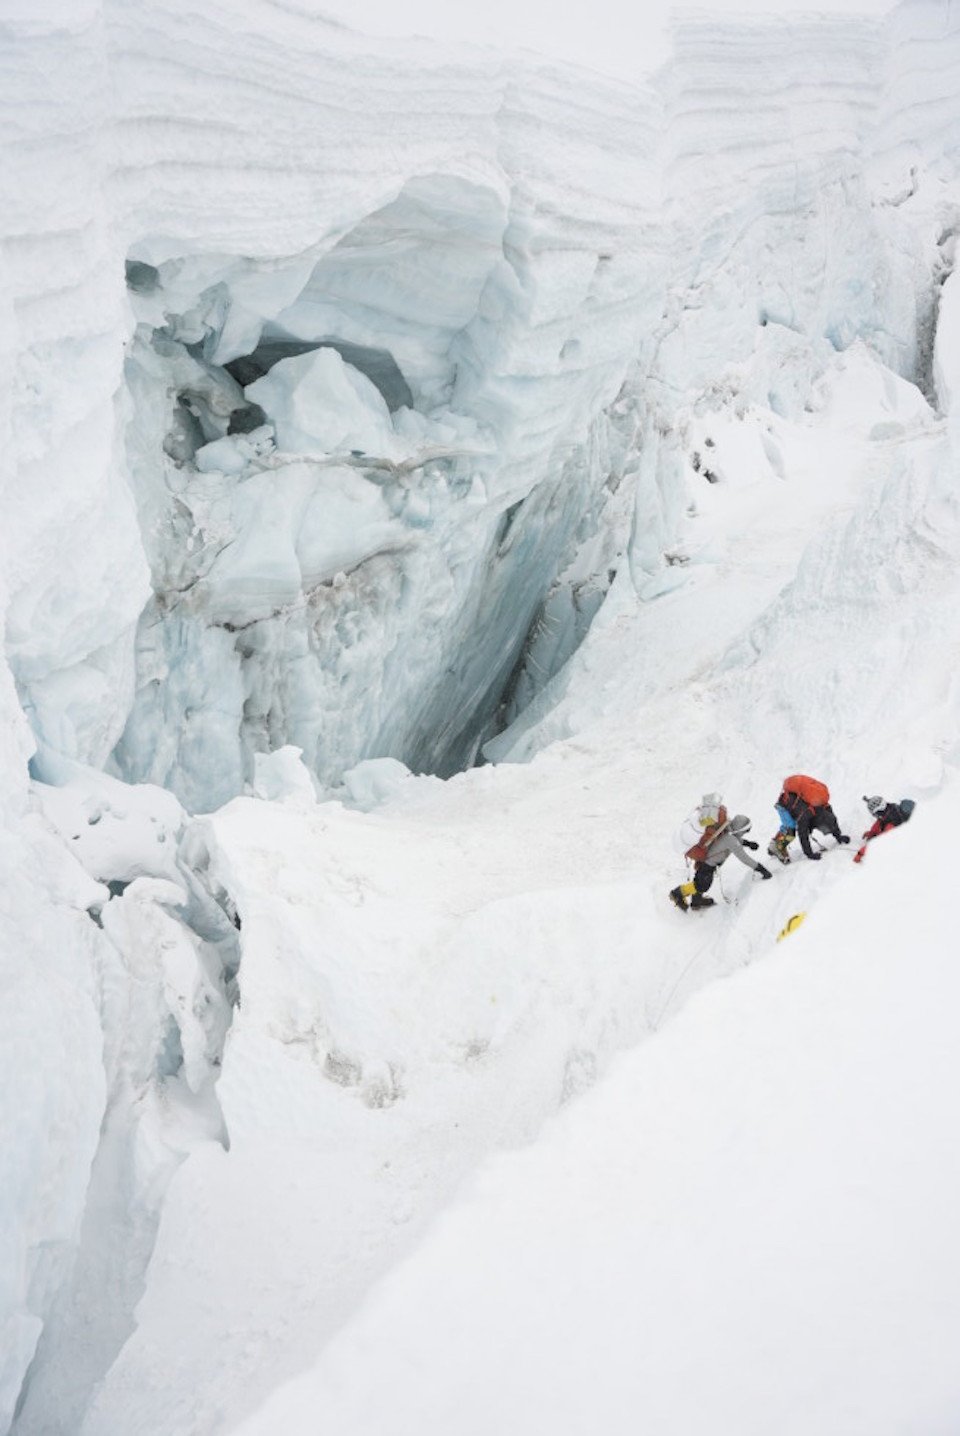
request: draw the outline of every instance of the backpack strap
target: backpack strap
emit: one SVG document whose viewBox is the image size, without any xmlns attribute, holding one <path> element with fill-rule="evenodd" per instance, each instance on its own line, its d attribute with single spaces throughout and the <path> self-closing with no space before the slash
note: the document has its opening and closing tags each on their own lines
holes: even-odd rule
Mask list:
<svg viewBox="0 0 960 1436">
<path fill-rule="evenodd" d="M 729 828 L 729 820 L 725 818 L 709 836 L 704 838 L 703 842 L 703 846 L 708 849 L 716 840 L 720 836 Z"/>
<path fill-rule="evenodd" d="M 730 823 L 726 820 L 716 826 L 713 831 L 705 835 L 685 853 L 685 857 L 693 861 L 705 861 L 710 847 L 720 835 L 726 831 Z"/>
</svg>

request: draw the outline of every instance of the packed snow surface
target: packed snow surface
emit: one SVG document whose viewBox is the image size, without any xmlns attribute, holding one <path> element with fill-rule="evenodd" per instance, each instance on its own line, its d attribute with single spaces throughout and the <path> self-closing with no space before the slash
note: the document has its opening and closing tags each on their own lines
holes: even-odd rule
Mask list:
<svg viewBox="0 0 960 1436">
<path fill-rule="evenodd" d="M 399 1266 L 330 1345 L 313 1375 L 290 1384 L 238 1430 L 245 1436 L 316 1431 L 318 1421 L 355 1436 L 411 1436 L 415 1433 L 632 1432 L 875 1436 L 879 1433 L 953 1431 L 960 1411 L 960 1378 L 955 1357 L 960 1326 L 960 1256 L 955 1215 L 960 1194 L 960 1154 L 949 1136 L 960 1120 L 954 1013 L 960 998 L 960 973 L 949 905 L 917 902 L 955 827 L 955 788 L 908 829 L 879 845 L 855 883 L 837 882 L 795 934 L 748 971 L 702 992 L 658 1038 L 617 1062 L 605 1081 L 553 1121 L 536 1146 L 490 1160 L 409 1261 Z"/>
<path fill-rule="evenodd" d="M 3 33 L 0 603 L 1 855 L 0 1429 L 20 1436 L 312 1432 L 319 1417 L 349 1433 L 515 1431 L 948 1432 L 960 1421 L 956 1234 L 954 975 L 945 913 L 919 879 L 945 859 L 958 749 L 960 302 L 953 270 L 960 215 L 960 20 L 947 0 L 909 0 L 888 16 L 679 25 L 668 65 L 639 86 L 479 49 L 362 38 L 299 7 L 108 3 L 12 14 Z M 866 827 L 863 792 L 916 798 L 916 818 L 855 868 L 845 850 L 759 878 L 728 862 L 713 912 L 680 916 L 665 895 L 684 873 L 671 836 L 700 793 L 719 789 L 765 847 L 782 776 L 801 769 L 825 778 L 846 833 Z M 807 921 L 778 948 L 775 936 L 798 911 Z"/>
</svg>

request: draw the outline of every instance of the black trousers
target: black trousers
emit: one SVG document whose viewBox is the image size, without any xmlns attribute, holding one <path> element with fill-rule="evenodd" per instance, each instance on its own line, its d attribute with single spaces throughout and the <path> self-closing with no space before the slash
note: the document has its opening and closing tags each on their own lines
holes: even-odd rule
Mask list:
<svg viewBox="0 0 960 1436">
<path fill-rule="evenodd" d="M 839 842 L 841 831 L 836 817 L 831 805 L 824 805 L 817 810 L 812 827 L 824 833 L 833 836 Z"/>
<path fill-rule="evenodd" d="M 831 806 L 827 804 L 817 808 L 810 814 L 802 814 L 797 824 L 797 832 L 805 855 L 809 857 L 811 853 L 809 838 L 812 830 L 832 836 L 838 844 L 841 837 L 841 831 Z"/>
<path fill-rule="evenodd" d="M 695 865 L 693 881 L 697 892 L 702 895 L 707 893 L 712 884 L 716 868 L 709 863 L 698 861 Z"/>
</svg>

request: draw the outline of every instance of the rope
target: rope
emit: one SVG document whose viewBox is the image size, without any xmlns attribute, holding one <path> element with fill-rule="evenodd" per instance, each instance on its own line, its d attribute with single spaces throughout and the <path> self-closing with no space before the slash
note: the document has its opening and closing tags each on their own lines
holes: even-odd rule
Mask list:
<svg viewBox="0 0 960 1436">
<path fill-rule="evenodd" d="M 703 954 L 702 949 L 695 952 L 688 961 L 678 976 L 652 1025 L 652 1030 L 657 1031 L 669 1006 L 681 983 L 693 965 Z"/>
</svg>

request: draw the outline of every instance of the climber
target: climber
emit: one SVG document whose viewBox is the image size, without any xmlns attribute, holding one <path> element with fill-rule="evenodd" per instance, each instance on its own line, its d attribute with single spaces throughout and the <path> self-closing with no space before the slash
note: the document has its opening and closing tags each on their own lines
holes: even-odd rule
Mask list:
<svg viewBox="0 0 960 1436">
<path fill-rule="evenodd" d="M 757 850 L 758 844 L 744 837 L 751 827 L 750 819 L 744 815 L 736 815 L 726 823 L 722 831 L 718 831 L 711 839 L 704 858 L 695 860 L 693 879 L 684 883 L 670 891 L 669 898 L 682 911 L 687 912 L 687 897 L 691 909 L 701 909 L 714 905 L 714 900 L 705 896 L 712 884 L 715 871 L 732 855 L 766 879 L 771 877 L 770 871 L 748 855 L 745 849 Z"/>
<path fill-rule="evenodd" d="M 810 844 L 810 832 L 815 830 L 832 835 L 838 844 L 847 844 L 850 840 L 849 836 L 842 834 L 829 800 L 830 794 L 826 785 L 805 775 L 797 774 L 784 780 L 783 789 L 775 805 L 780 821 L 780 829 L 768 845 L 768 853 L 787 865 L 790 861 L 789 846 L 795 834 L 799 835 L 802 849 L 806 857 L 812 860 L 819 860 L 822 853 L 813 851 Z"/>
<path fill-rule="evenodd" d="M 858 864 L 862 859 L 866 850 L 866 842 L 908 821 L 915 807 L 915 801 L 909 798 L 894 802 L 885 803 L 881 796 L 864 797 L 863 800 L 874 819 L 872 826 L 863 833 L 864 843 L 853 858 Z"/>
<path fill-rule="evenodd" d="M 704 795 L 698 807 L 688 816 L 680 830 L 680 847 L 686 857 L 693 861 L 702 861 L 713 840 L 727 826 L 727 811 L 718 792 Z"/>
</svg>

